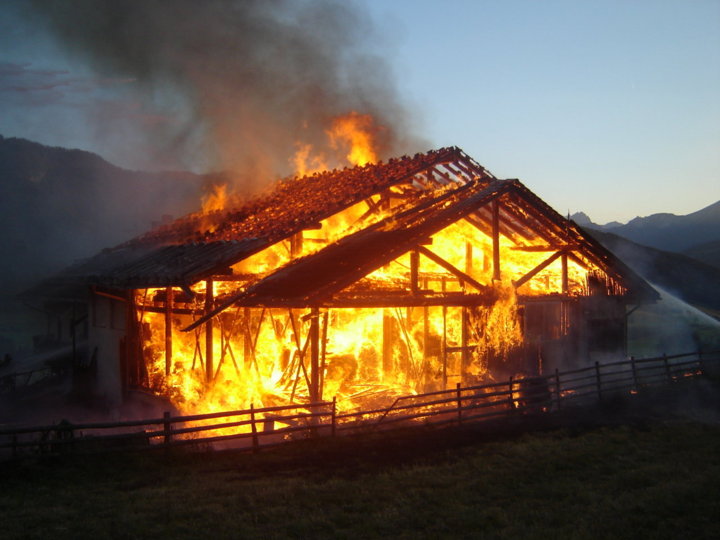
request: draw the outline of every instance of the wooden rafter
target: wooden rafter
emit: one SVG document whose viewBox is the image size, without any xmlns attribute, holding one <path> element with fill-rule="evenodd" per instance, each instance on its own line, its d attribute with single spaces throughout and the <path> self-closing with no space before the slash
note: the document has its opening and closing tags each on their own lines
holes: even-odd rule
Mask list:
<svg viewBox="0 0 720 540">
<path fill-rule="evenodd" d="M 563 255 L 564 251 L 558 251 L 546 259 L 519 279 L 512 282 L 516 289 L 520 287 L 527 282 L 544 269 L 556 260 Z"/>
<path fill-rule="evenodd" d="M 433 252 L 421 245 L 416 246 L 417 251 L 425 256 L 463 281 L 471 285 L 480 292 L 486 291 L 489 287 L 483 285 L 467 274 Z"/>
</svg>

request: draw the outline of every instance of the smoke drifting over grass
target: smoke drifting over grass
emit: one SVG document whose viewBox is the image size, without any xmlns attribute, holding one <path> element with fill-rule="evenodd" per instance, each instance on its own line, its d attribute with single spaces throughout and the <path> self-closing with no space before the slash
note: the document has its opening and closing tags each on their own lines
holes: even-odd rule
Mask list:
<svg viewBox="0 0 720 540">
<path fill-rule="evenodd" d="M 200 163 L 207 168 L 241 171 L 248 188 L 291 171 L 290 161 L 299 141 L 321 147 L 328 142 L 325 131 L 334 117 L 353 111 L 374 116 L 377 126 L 378 152 L 381 158 L 419 149 L 420 145 L 409 136 L 408 115 L 401 104 L 392 77 L 370 19 L 353 3 L 328 0 L 306 1 L 274 0 L 172 0 L 73 0 L 35 0 L 26 14 L 47 27 L 64 49 L 90 65 L 99 77 L 132 78 L 126 89 L 139 101 L 134 113 L 139 116 L 147 113 L 148 121 L 132 124 L 143 128 L 123 135 L 127 137 L 143 138 L 155 152 L 180 156 L 187 165 Z M 117 139 L 119 126 L 125 126 L 108 104 L 107 110 L 100 106 L 94 115 L 109 137 Z"/>
</svg>

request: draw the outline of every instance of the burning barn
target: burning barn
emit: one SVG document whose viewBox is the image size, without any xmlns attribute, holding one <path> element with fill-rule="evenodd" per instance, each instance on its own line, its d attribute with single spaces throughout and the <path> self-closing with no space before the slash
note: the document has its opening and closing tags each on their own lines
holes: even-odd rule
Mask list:
<svg viewBox="0 0 720 540">
<path fill-rule="evenodd" d="M 445 148 L 423 154 L 279 181 L 271 191 L 232 209 L 196 213 L 164 225 L 66 270 L 54 280 L 55 285 L 81 285 L 87 295 L 88 359 L 97 365 L 96 391 L 117 404 L 131 389 L 144 389 L 169 398 L 182 412 L 204 412 L 337 398 L 340 408 L 365 407 L 380 399 L 480 382 L 521 372 L 535 374 L 624 354 L 628 307 L 653 299 L 655 293 L 645 282 L 569 220 L 562 217 L 517 180 L 499 180 L 458 148 Z"/>
</svg>

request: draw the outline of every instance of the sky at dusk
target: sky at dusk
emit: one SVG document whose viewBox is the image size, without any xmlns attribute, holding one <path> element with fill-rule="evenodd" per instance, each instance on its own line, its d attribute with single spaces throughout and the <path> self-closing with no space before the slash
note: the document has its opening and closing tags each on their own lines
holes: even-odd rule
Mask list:
<svg viewBox="0 0 720 540">
<path fill-rule="evenodd" d="M 518 178 L 560 213 L 584 211 L 599 223 L 664 212 L 687 214 L 720 200 L 720 0 L 588 1 L 358 0 L 355 9 L 370 25 L 366 37 L 369 54 L 382 58 L 397 97 L 407 111 L 409 128 L 426 146 L 415 151 L 457 145 L 500 178 Z M 170 154 L 144 155 L 137 134 L 182 117 L 183 97 L 158 90 L 139 99 L 133 91 L 137 79 L 99 72 L 94 65 L 58 46 L 43 24 L 22 15 L 25 2 L 7 0 L 0 4 L 0 135 L 22 137 L 55 146 L 74 147 L 97 152 L 115 164 L 129 168 L 193 166 Z M 193 167 L 201 168 L 202 158 L 198 157 Z"/>
</svg>

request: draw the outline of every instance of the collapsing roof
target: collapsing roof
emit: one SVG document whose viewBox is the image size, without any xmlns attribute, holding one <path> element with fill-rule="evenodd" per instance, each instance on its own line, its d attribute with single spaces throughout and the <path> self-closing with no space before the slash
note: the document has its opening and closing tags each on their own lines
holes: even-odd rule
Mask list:
<svg viewBox="0 0 720 540">
<path fill-rule="evenodd" d="M 177 286 L 185 287 L 218 274 L 226 274 L 231 266 L 304 230 L 317 229 L 321 221 L 365 200 L 368 209 L 353 232 L 304 257 L 297 258 L 265 275 L 254 276 L 249 285 L 222 303 L 216 312 L 230 304 L 304 307 L 333 304 L 333 296 L 372 271 L 414 248 L 427 251 L 422 241 L 453 222 L 463 218 L 490 235 L 494 229 L 522 250 L 551 252 L 548 264 L 563 254 L 585 267 L 589 264 L 602 270 L 616 285 L 639 298 L 653 298 L 655 293 L 646 283 L 576 225 L 561 216 L 517 180 L 498 180 L 456 146 L 350 169 L 336 170 L 280 181 L 269 192 L 231 210 L 192 214 L 160 227 L 65 270 L 57 279 L 119 289 Z M 489 293 L 476 283 L 476 295 Z M 382 218 L 363 220 L 374 213 Z M 464 276 L 466 283 L 474 282 L 469 276 Z"/>
</svg>

